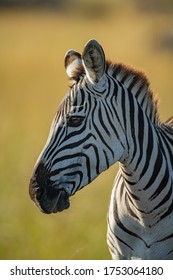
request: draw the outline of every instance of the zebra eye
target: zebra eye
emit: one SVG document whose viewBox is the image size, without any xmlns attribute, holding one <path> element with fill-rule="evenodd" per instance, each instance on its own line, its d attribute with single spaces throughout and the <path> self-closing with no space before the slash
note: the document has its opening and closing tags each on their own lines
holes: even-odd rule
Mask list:
<svg viewBox="0 0 173 280">
<path fill-rule="evenodd" d="M 82 124 L 84 117 L 78 116 L 72 116 L 70 117 L 69 117 L 68 121 L 68 125 L 72 127 L 76 127 Z"/>
</svg>

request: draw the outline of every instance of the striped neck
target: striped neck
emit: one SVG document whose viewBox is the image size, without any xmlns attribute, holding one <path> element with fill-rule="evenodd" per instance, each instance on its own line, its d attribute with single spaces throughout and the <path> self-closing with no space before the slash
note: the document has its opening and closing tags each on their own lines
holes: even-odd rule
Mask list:
<svg viewBox="0 0 173 280">
<path fill-rule="evenodd" d="M 165 217 L 170 214 L 173 208 L 172 189 L 172 185 L 173 179 L 170 175 L 170 171 L 173 168 L 171 160 L 171 154 L 168 158 L 164 150 L 165 146 L 169 147 L 170 142 L 164 143 L 164 136 L 162 135 L 166 133 L 161 127 L 158 129 L 148 121 L 147 126 L 145 123 L 145 132 L 143 135 L 143 141 L 140 143 L 138 139 L 135 144 L 136 150 L 127 164 L 121 164 L 121 173 L 124 180 L 124 185 L 126 189 L 126 204 L 130 205 L 131 214 L 136 217 L 141 217 L 142 222 L 149 227 L 152 226 Z"/>
<path fill-rule="evenodd" d="M 151 226 L 164 217 L 169 214 L 173 207 L 173 201 L 171 200 L 172 188 L 172 182 L 173 178 L 170 178 L 170 170 L 172 170 L 173 166 L 171 162 L 171 155 L 168 159 L 165 153 L 166 148 L 169 146 L 171 151 L 171 144 L 168 140 L 165 144 L 165 136 L 163 137 L 167 132 L 164 125 L 160 122 L 157 109 L 157 100 L 155 100 L 149 86 L 148 81 L 144 75 L 128 68 L 122 65 L 109 65 L 108 71 L 115 79 L 117 81 L 120 94 L 119 101 L 121 103 L 124 126 L 126 132 L 127 146 L 127 150 L 123 159 L 120 164 L 122 177 L 125 180 L 123 185 L 127 191 L 121 193 L 125 195 L 126 204 L 129 204 L 129 208 L 133 216 L 137 218 L 141 217 L 141 221 L 146 225 Z M 161 199 L 158 207 L 156 202 L 157 198 L 162 192 L 167 193 L 167 199 L 171 201 L 168 207 Z M 171 133 L 171 139 L 173 139 L 172 132 Z"/>
</svg>

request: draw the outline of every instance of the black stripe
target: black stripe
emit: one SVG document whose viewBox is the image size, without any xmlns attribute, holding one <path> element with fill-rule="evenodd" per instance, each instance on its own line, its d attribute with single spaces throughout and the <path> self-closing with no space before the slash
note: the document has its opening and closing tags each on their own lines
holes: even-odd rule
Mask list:
<svg viewBox="0 0 173 280">
<path fill-rule="evenodd" d="M 86 118 L 83 122 L 83 123 L 82 127 L 78 128 L 76 127 L 72 132 L 68 133 L 67 134 L 64 138 L 63 140 L 64 142 L 73 137 L 78 136 L 76 135 L 81 135 L 85 130 L 86 132 Z M 62 142 L 58 143 L 60 146 L 61 143 Z"/>
<path fill-rule="evenodd" d="M 172 252 L 173 254 L 173 250 L 172 250 L 170 251 L 169 251 L 167 255 L 171 254 Z"/>
<path fill-rule="evenodd" d="M 101 125 L 105 131 L 108 136 L 110 137 L 110 132 L 107 127 L 106 128 L 105 121 L 103 119 L 101 107 L 101 102 L 98 110 L 99 122 L 100 120 Z"/>
<path fill-rule="evenodd" d="M 105 156 L 106 163 L 107 167 L 108 170 L 109 167 L 109 160 L 107 154 L 105 150 L 103 150 L 103 152 Z"/>
<path fill-rule="evenodd" d="M 114 231 L 113 233 L 111 226 L 110 225 L 109 218 L 108 221 L 109 228 L 114 236 L 121 242 L 133 251 L 134 251 L 132 247 L 124 241 L 118 237 L 115 233 Z M 116 250 L 117 250 L 117 249 L 116 248 Z"/>
<path fill-rule="evenodd" d="M 44 157 L 49 159 L 52 154 L 54 150 L 57 147 L 58 143 L 56 143 L 62 140 L 60 139 L 63 139 L 65 134 L 65 130 L 63 126 L 60 125 L 57 130 L 56 133 L 57 134 L 53 137 L 51 137 L 51 139 L 52 143 L 50 144 L 49 145 L 44 155 Z"/>
<path fill-rule="evenodd" d="M 173 238 L 173 233 L 171 233 L 171 234 L 157 241 L 157 243 L 160 242 Z"/>
<path fill-rule="evenodd" d="M 122 91 L 121 98 L 122 96 L 121 100 L 122 99 L 121 103 L 122 105 L 122 110 L 124 123 L 124 127 L 125 131 L 127 130 L 126 123 L 127 123 L 126 116 L 126 110 L 127 112 L 126 107 L 127 107 L 126 102 L 127 102 L 126 99 L 125 92 L 123 88 L 121 86 Z"/>
<path fill-rule="evenodd" d="M 161 220 L 173 213 L 173 200 L 170 206 L 169 206 L 167 211 L 160 217 L 160 221 Z"/>
<path fill-rule="evenodd" d="M 93 134 L 89 133 L 85 138 L 78 140 L 80 141 L 71 142 L 71 143 L 64 146 L 58 150 L 56 152 L 54 155 L 54 157 L 59 153 L 63 151 L 64 150 L 71 149 L 75 149 L 75 148 L 80 146 L 81 144 L 83 148 L 84 143 L 89 139 L 93 137 L 94 139 L 95 137 Z M 71 138 L 69 137 L 64 140 Z M 77 134 L 78 136 L 78 133 Z"/>
<path fill-rule="evenodd" d="M 118 250 L 117 249 L 114 244 L 114 239 L 113 241 L 110 237 L 110 234 L 107 238 L 107 243 L 109 243 L 108 245 L 109 249 L 113 255 L 115 250 L 117 252 L 119 253 L 117 254 L 120 254 Z M 109 245 L 110 244 L 110 247 Z"/>
<path fill-rule="evenodd" d="M 130 113 L 129 111 L 130 117 L 131 132 L 131 136 L 133 140 L 133 145 L 134 145 L 132 158 L 129 164 L 131 164 L 133 160 L 137 150 L 137 145 L 136 134 L 135 127 L 136 123 L 135 118 L 135 113 L 134 98 L 130 92 L 128 96 L 129 98 L 129 105 Z"/>
<path fill-rule="evenodd" d="M 75 164 L 71 164 L 61 168 L 59 168 L 53 171 L 51 171 L 50 176 L 51 177 L 59 174 L 59 173 L 68 169 L 73 169 L 77 167 L 81 167 L 81 164 L 79 163 L 73 163 Z"/>
<path fill-rule="evenodd" d="M 157 209 L 163 205 L 165 204 L 166 206 L 166 203 L 170 198 L 172 195 L 172 186 L 171 186 L 167 194 L 168 195 L 165 195 L 161 202 L 159 204 L 158 203 L 156 207 L 155 205 L 155 207 L 150 213 L 156 209 Z"/>
<path fill-rule="evenodd" d="M 148 121 L 148 142 L 146 152 L 147 157 L 145 165 L 141 173 L 140 178 L 141 179 L 144 175 L 148 169 L 150 165 L 150 163 L 149 165 L 151 157 L 153 146 L 153 132 L 150 124 Z"/>
<path fill-rule="evenodd" d="M 139 82 L 139 77 L 136 75 L 137 76 L 133 75 L 131 82 L 131 83 L 128 87 L 129 92 L 132 92 L 133 87 Z M 133 93 L 136 94 L 136 93 L 137 92 Z"/>
<path fill-rule="evenodd" d="M 141 95 L 141 92 L 143 88 L 143 82 L 139 87 L 136 93 L 135 94 L 135 95 L 138 100 L 140 93 Z M 145 95 L 144 94 L 144 96 L 145 96 Z"/>
<path fill-rule="evenodd" d="M 107 148 L 111 153 L 114 158 L 114 152 L 104 139 L 103 135 L 100 133 L 99 129 L 97 124 L 95 124 L 94 119 L 94 112 L 97 106 L 96 102 L 93 110 L 92 113 L 92 123 L 94 128 L 98 135 L 101 140 L 101 141 Z"/>
<path fill-rule="evenodd" d="M 134 172 L 136 171 L 143 157 L 144 148 L 143 148 L 144 132 L 144 116 L 142 111 L 141 108 L 138 108 L 138 124 L 139 128 L 138 133 L 138 142 L 140 146 L 139 150 L 140 152 L 136 165 L 135 169 L 134 167 Z"/>
<path fill-rule="evenodd" d="M 157 178 L 159 173 L 162 166 L 163 161 L 163 157 L 161 153 L 159 151 L 157 157 L 157 158 L 155 162 L 154 169 L 151 177 L 149 181 L 145 187 L 144 186 L 144 190 L 146 190 L 154 183 Z"/>
<path fill-rule="evenodd" d="M 76 177 L 76 175 L 79 175 L 80 179 L 79 182 L 79 186 L 82 181 L 83 177 L 83 172 L 78 170 L 77 171 L 69 172 L 64 174 L 64 176 L 69 177 Z"/>
<path fill-rule="evenodd" d="M 142 241 L 143 241 L 147 248 L 150 248 L 150 244 L 149 246 L 144 239 L 143 239 L 138 235 L 134 232 L 125 227 L 120 220 L 118 214 L 118 209 L 116 204 L 114 204 L 114 218 L 115 220 L 117 225 L 125 232 L 131 236 L 133 236 L 141 240 Z"/>
<path fill-rule="evenodd" d="M 129 76 L 129 72 L 125 73 L 124 72 L 124 76 L 121 80 L 121 83 L 124 84 L 126 80 Z"/>
<path fill-rule="evenodd" d="M 127 196 L 128 198 L 128 194 L 126 192 L 125 197 L 125 202 L 128 213 L 135 218 L 139 220 L 140 220 L 138 216 L 137 216 L 131 208 L 128 201 Z"/>
<path fill-rule="evenodd" d="M 131 203 L 135 209 L 139 212 L 144 214 L 148 214 L 148 213 L 138 208 L 135 203 L 133 199 L 133 198 L 130 197 L 130 195 L 128 195 L 128 198 Z"/>
<path fill-rule="evenodd" d="M 74 103 L 74 106 L 79 106 L 80 107 L 81 105 L 81 110 L 85 102 L 86 93 L 85 92 L 81 87 L 80 89 L 81 95 L 80 96 L 82 97 L 80 105 L 78 104 L 75 105 Z M 79 109 L 79 111 L 80 111 L 80 110 Z"/>
<path fill-rule="evenodd" d="M 85 151 L 86 150 L 92 148 L 94 149 L 96 160 L 96 172 L 98 176 L 100 174 L 99 167 L 99 162 L 100 162 L 98 149 L 95 145 L 91 144 L 88 144 L 84 146 Z"/>
<path fill-rule="evenodd" d="M 155 199 L 157 197 L 158 197 L 159 194 L 164 190 L 165 186 L 167 186 L 169 179 L 169 175 L 168 168 L 166 168 L 165 173 L 158 187 L 155 191 L 151 196 L 149 199 L 151 201 Z"/>
<path fill-rule="evenodd" d="M 88 183 L 92 182 L 91 181 L 90 166 L 90 161 L 89 157 L 86 154 L 82 153 L 76 153 L 72 155 L 66 155 L 62 157 L 60 157 L 54 160 L 52 166 L 56 164 L 57 163 L 61 163 L 59 162 L 75 158 L 77 159 L 81 157 L 84 157 L 86 161 L 86 169 L 87 171 Z"/>
</svg>

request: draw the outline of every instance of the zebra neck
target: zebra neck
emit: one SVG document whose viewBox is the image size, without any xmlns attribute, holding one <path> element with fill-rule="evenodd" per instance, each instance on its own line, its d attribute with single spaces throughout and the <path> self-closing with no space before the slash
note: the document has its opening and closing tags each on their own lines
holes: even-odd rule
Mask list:
<svg viewBox="0 0 173 280">
<path fill-rule="evenodd" d="M 172 185 L 173 180 L 170 176 L 170 172 L 172 165 L 171 160 L 166 156 L 163 137 L 155 127 L 150 125 L 150 127 L 148 130 L 149 134 L 144 135 L 143 143 L 136 143 L 136 153 L 127 166 L 122 164 L 121 163 L 120 168 L 123 180 L 124 191 L 126 199 L 126 202 L 133 213 L 143 221 L 143 223 L 151 226 L 157 223 L 158 220 L 167 215 L 172 211 L 173 207 L 172 191 L 173 183 Z M 166 197 L 166 204 L 165 201 L 162 197 Z"/>
</svg>

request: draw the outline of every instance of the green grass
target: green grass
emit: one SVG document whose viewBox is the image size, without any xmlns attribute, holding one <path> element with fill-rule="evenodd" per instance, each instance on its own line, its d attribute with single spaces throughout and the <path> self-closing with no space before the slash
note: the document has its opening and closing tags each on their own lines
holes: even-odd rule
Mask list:
<svg viewBox="0 0 173 280">
<path fill-rule="evenodd" d="M 71 207 L 67 211 L 54 215 L 44 215 L 37 209 L 31 201 L 28 194 L 28 185 L 33 166 L 46 140 L 51 122 L 54 114 L 67 89 L 67 79 L 63 64 L 64 55 L 67 50 L 71 48 L 81 51 L 87 40 L 94 37 L 101 42 L 105 50 L 107 58 L 133 65 L 145 71 L 151 82 L 152 87 L 159 95 L 161 102 L 160 110 L 162 119 L 166 119 L 172 114 L 173 90 L 172 76 L 173 70 L 173 56 L 165 51 L 156 51 L 151 44 L 155 34 L 159 35 L 169 24 L 170 18 L 163 15 L 142 14 L 130 9 L 126 10 L 112 12 L 111 17 L 96 20 L 46 12 L 0 11 L 0 108 L 1 130 L 0 145 L 1 149 L 0 166 L 1 181 L 0 194 L 0 259 L 110 259 L 106 243 L 106 217 L 112 185 L 117 169 L 117 164 L 105 172 L 91 184 L 76 194 L 71 200 Z"/>
</svg>

